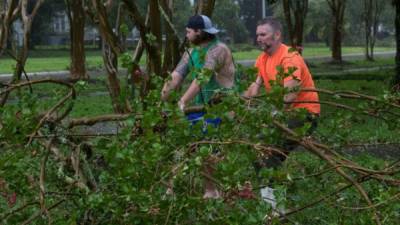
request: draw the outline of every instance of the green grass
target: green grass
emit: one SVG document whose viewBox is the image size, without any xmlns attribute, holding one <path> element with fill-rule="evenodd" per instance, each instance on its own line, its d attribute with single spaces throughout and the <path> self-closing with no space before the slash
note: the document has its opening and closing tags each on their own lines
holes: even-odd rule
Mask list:
<svg viewBox="0 0 400 225">
<path fill-rule="evenodd" d="M 349 111 L 331 106 L 323 104 L 321 106 L 321 118 L 318 129 L 318 132 L 327 139 L 331 136 L 337 135 L 336 139 L 342 135 L 343 137 L 348 136 L 347 141 L 355 143 L 365 142 L 369 143 L 386 142 L 397 142 L 398 138 L 399 128 L 392 129 L 380 119 L 369 116 L 361 115 L 357 115 L 350 116 Z M 333 80 L 321 79 L 316 81 L 316 87 L 333 91 L 346 90 L 354 91 L 362 94 L 381 97 L 388 92 L 388 82 L 384 80 Z M 357 108 L 362 103 L 367 101 L 360 100 L 338 99 L 326 94 L 320 94 L 320 100 L 325 101 L 331 101 Z M 338 127 L 332 124 L 331 123 L 333 117 L 337 117 L 340 113 L 341 116 L 349 116 L 347 120 L 344 127 Z M 392 73 L 386 74 L 391 77 Z"/>
<path fill-rule="evenodd" d="M 363 68 L 364 69 L 368 68 L 385 67 L 393 67 L 394 69 L 394 63 L 395 63 L 393 58 L 377 58 L 376 60 L 372 61 L 363 60 L 359 60 L 349 61 L 342 64 L 334 64 L 326 62 L 313 62 L 309 59 L 308 64 L 309 68 L 313 75 L 315 74 L 322 73 L 326 73 L 324 74 L 330 73 L 343 72 L 347 70 L 351 70 Z"/>
<path fill-rule="evenodd" d="M 294 208 L 304 206 L 317 199 L 340 188 L 344 185 L 343 179 L 334 172 L 325 173 L 319 176 L 304 178 L 304 174 L 312 174 L 320 172 L 324 168 L 328 167 L 325 162 L 314 155 L 304 151 L 300 151 L 291 153 L 282 170 L 293 177 L 302 177 L 294 182 L 282 182 L 280 186 L 286 188 L 287 194 L 285 203 L 288 208 Z M 358 206 L 366 204 L 360 198 L 358 193 L 353 187 L 338 194 L 330 196 L 322 202 L 293 215 L 289 217 L 292 221 L 296 221 L 300 224 L 372 224 L 372 217 L 370 211 L 356 211 L 343 208 L 339 206 Z M 375 181 L 367 181 L 362 185 L 370 196 L 374 196 L 373 202 L 384 202 L 396 188 L 388 186 L 386 187 L 380 187 Z M 381 159 L 365 153 L 364 154 L 355 156 L 348 155 L 347 158 L 368 168 L 379 169 L 383 169 L 391 161 Z M 394 200 L 382 205 L 379 210 L 388 214 L 385 218 L 384 224 L 397 224 L 400 215 L 396 211 L 400 205 L 398 201 Z"/>
<path fill-rule="evenodd" d="M 304 48 L 303 52 L 303 56 L 307 58 L 308 57 L 326 56 L 330 56 L 331 54 L 329 47 L 323 46 L 307 46 L 307 44 Z M 261 51 L 255 48 L 255 49 L 249 51 L 245 51 L 235 52 L 233 53 L 236 60 L 256 59 L 257 57 L 261 52 Z M 342 54 L 363 54 L 365 50 L 364 51 L 364 47 L 343 47 L 342 50 Z M 374 51 L 377 52 L 382 52 L 393 51 L 396 49 L 393 47 L 376 47 Z"/>
<path fill-rule="evenodd" d="M 26 72 L 30 72 L 51 71 L 68 70 L 70 61 L 68 51 L 64 51 L 56 50 L 58 51 L 46 50 L 39 50 L 37 51 L 31 51 L 30 55 L 27 60 L 25 68 Z M 103 62 L 102 57 L 100 51 L 87 51 L 86 54 L 86 66 L 90 69 L 96 68 L 103 67 Z M 12 73 L 13 69 L 15 66 L 15 61 L 8 57 L 0 58 L 0 73 Z"/>
<path fill-rule="evenodd" d="M 75 118 L 87 116 L 89 117 L 107 114 L 112 114 L 113 112 L 111 101 L 111 99 L 109 95 L 103 95 L 101 96 L 92 97 L 84 96 L 79 96 L 75 102 L 74 108 L 75 109 L 71 112 L 70 117 Z"/>
<path fill-rule="evenodd" d="M 33 50 L 29 52 L 29 56 L 26 65 L 26 71 L 28 72 L 51 71 L 68 70 L 70 61 L 68 50 L 39 49 L 41 50 Z M 103 61 L 100 50 L 95 50 L 91 49 L 86 52 L 86 65 L 88 69 L 103 68 Z M 331 55 L 328 47 L 319 45 L 310 45 L 308 48 L 307 44 L 304 50 L 304 57 L 327 56 Z M 255 60 L 260 53 L 260 51 L 255 46 L 253 50 L 233 52 L 235 60 Z M 7 56 L 2 56 L 0 59 L 0 74 L 8 73 L 12 73 L 15 66 L 15 61 Z M 343 47 L 343 54 L 361 53 L 365 52 L 363 47 Z M 376 47 L 374 52 L 393 51 L 394 47 Z M 144 64 L 144 56 L 140 62 Z"/>
<path fill-rule="evenodd" d="M 362 94 L 373 95 L 379 95 L 383 94 L 387 90 L 388 84 L 383 81 L 379 81 L 373 80 L 374 81 L 360 80 L 328 80 L 323 79 L 315 81 L 317 88 L 319 88 L 331 90 L 349 90 L 364 93 Z M 376 88 L 379 87 L 381 88 Z"/>
</svg>

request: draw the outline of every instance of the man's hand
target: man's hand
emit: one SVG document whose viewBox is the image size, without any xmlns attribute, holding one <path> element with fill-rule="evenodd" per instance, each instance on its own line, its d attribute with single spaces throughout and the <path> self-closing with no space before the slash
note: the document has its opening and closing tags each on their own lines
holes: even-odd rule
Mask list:
<svg viewBox="0 0 400 225">
<path fill-rule="evenodd" d="M 173 72 L 171 75 L 172 79 L 165 82 L 161 92 L 161 100 L 166 102 L 172 90 L 176 89 L 181 83 L 183 79 L 177 72 Z"/>
<path fill-rule="evenodd" d="M 251 97 L 257 96 L 259 93 L 260 88 L 262 85 L 263 81 L 261 77 L 259 76 L 258 76 L 255 82 L 252 83 L 249 87 L 243 94 L 243 96 L 248 98 Z"/>
<path fill-rule="evenodd" d="M 164 91 L 164 87 L 161 92 L 161 100 L 163 101 L 167 101 L 168 99 L 168 95 L 169 95 L 167 91 L 165 89 Z"/>
<path fill-rule="evenodd" d="M 181 111 L 184 112 L 185 106 L 186 108 L 186 103 L 184 101 L 180 100 L 178 102 L 178 106 Z"/>
<path fill-rule="evenodd" d="M 284 84 L 284 87 L 289 89 L 289 93 L 287 93 L 284 97 L 284 102 L 286 103 L 285 108 L 288 109 L 289 109 L 291 105 L 290 103 L 296 100 L 298 95 L 298 91 L 294 91 L 294 89 L 299 88 L 301 84 L 300 81 L 293 79 L 288 81 L 287 80 Z"/>
</svg>

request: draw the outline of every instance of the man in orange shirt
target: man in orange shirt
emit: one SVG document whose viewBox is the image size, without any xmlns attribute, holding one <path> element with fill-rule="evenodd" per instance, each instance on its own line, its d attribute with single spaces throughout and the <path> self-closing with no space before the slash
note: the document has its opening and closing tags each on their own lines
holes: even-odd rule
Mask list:
<svg viewBox="0 0 400 225">
<path fill-rule="evenodd" d="M 282 43 L 281 24 L 274 18 L 269 17 L 260 21 L 257 27 L 256 36 L 257 34 L 257 42 L 263 51 L 256 60 L 255 67 L 258 68 L 259 73 L 256 81 L 252 83 L 248 89 L 243 95 L 247 97 L 252 97 L 258 95 L 260 88 L 263 83 L 268 93 L 270 89 L 270 80 L 276 80 L 277 71 L 277 67 L 280 66 L 286 71 L 291 67 L 295 67 L 296 71 L 291 76 L 284 78 L 283 85 L 290 90 L 298 87 L 305 88 L 314 88 L 315 86 L 308 68 L 300 54 L 295 51 L 290 51 L 289 47 Z M 320 115 L 320 106 L 317 92 L 291 92 L 284 96 L 284 102 L 299 102 L 297 103 L 293 103 L 287 106 L 289 108 L 304 108 L 312 115 Z"/>
<path fill-rule="evenodd" d="M 311 75 L 301 55 L 295 51 L 290 51 L 291 48 L 282 43 L 282 27 L 279 21 L 270 17 L 259 21 L 256 32 L 257 40 L 258 44 L 263 51 L 256 60 L 255 67 L 258 68 L 258 75 L 256 79 L 244 93 L 244 97 L 250 97 L 257 96 L 262 85 L 264 85 L 267 93 L 271 90 L 270 81 L 276 80 L 278 72 L 277 67 L 281 66 L 286 73 L 291 66 L 297 68 L 292 75 L 283 79 L 283 86 L 289 89 L 289 93 L 284 96 L 284 100 L 287 110 L 299 108 L 305 108 L 308 112 L 307 120 L 291 119 L 287 122 L 287 126 L 292 129 L 298 127 L 302 127 L 307 121 L 312 124 L 309 133 L 316 127 L 316 119 L 320 113 L 320 106 L 317 92 L 294 91 L 300 88 L 315 88 L 314 83 Z M 256 165 L 258 171 L 262 167 L 277 167 L 284 161 L 286 157 L 277 154 L 269 157 Z M 276 203 L 272 188 L 267 187 L 261 189 L 262 197 L 274 207 Z M 294 149 L 296 145 L 290 141 L 286 141 L 283 147 L 288 153 Z"/>
</svg>

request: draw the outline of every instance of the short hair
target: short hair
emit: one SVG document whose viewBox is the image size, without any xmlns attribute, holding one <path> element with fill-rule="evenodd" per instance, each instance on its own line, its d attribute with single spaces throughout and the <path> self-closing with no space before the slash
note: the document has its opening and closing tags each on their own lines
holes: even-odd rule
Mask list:
<svg viewBox="0 0 400 225">
<path fill-rule="evenodd" d="M 281 33 L 282 29 L 282 26 L 279 20 L 273 17 L 268 17 L 264 18 L 258 21 L 257 26 L 265 25 L 267 24 L 271 26 L 273 28 L 274 32 L 276 31 L 280 31 Z"/>
</svg>

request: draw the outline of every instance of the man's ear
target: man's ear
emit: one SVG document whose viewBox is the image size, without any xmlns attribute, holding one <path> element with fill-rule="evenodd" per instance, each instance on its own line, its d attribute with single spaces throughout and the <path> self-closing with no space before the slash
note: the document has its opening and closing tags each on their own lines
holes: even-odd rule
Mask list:
<svg viewBox="0 0 400 225">
<path fill-rule="evenodd" d="M 281 38 L 281 31 L 275 31 L 274 35 L 274 39 L 276 40 L 280 40 Z"/>
</svg>

